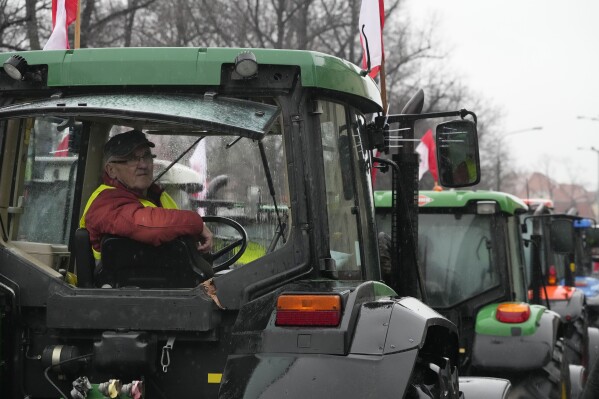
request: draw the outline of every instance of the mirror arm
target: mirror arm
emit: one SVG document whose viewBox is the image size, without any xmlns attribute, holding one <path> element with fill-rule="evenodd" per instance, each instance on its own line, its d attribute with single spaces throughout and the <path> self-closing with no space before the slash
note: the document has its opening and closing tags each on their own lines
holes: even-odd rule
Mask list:
<svg viewBox="0 0 599 399">
<path fill-rule="evenodd" d="M 460 110 L 460 117 L 464 120 L 467 115 L 471 115 L 473 119 L 475 125 L 477 125 L 477 117 L 475 113 L 471 111 L 465 110 L 467 109 L 464 109 Z"/>
<path fill-rule="evenodd" d="M 474 112 L 469 111 L 464 109 L 457 111 L 435 112 L 426 113 L 422 114 L 400 114 L 381 116 L 375 118 L 376 122 L 386 120 L 387 123 L 404 122 L 412 122 L 417 120 L 426 119 L 446 117 L 459 116 L 463 119 L 468 115 L 472 116 L 476 125 L 477 121 L 477 118 Z"/>
</svg>

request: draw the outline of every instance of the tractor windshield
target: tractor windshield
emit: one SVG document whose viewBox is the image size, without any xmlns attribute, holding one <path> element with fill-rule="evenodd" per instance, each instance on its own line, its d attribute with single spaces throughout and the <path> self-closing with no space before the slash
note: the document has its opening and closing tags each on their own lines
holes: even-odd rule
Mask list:
<svg viewBox="0 0 599 399">
<path fill-rule="evenodd" d="M 426 288 L 430 306 L 439 308 L 450 307 L 486 291 L 500 283 L 500 277 L 492 262 L 492 217 L 488 215 L 462 214 L 419 214 L 419 262 L 423 272 L 426 283 Z"/>
<path fill-rule="evenodd" d="M 3 142 L 16 140 L 21 142 L 23 156 L 3 161 L 2 180 L 13 182 L 12 197 L 2 199 L 8 202 L 9 213 L 2 216 L 2 233 L 14 246 L 54 269 L 67 268 L 70 254 L 68 248 L 88 198 L 101 182 L 104 168 L 102 150 L 105 142 L 112 136 L 135 128 L 144 132 L 149 140 L 155 144 L 153 166 L 155 179 L 175 201 L 179 208 L 193 210 L 204 216 L 227 217 L 241 224 L 247 232 L 247 248 L 231 268 L 245 265 L 284 245 L 290 230 L 290 205 L 282 126 L 277 105 L 273 100 L 210 99 L 188 96 L 88 96 L 84 98 L 56 100 L 0 108 L 0 136 Z M 209 225 L 214 235 L 214 252 L 239 239 L 239 232 L 225 224 Z M 234 250 L 222 257 L 234 257 Z"/>
</svg>

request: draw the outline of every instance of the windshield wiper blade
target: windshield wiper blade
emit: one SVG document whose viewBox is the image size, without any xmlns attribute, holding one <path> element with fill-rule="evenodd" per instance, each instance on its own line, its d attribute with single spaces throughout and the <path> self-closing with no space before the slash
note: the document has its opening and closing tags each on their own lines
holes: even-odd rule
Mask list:
<svg viewBox="0 0 599 399">
<path fill-rule="evenodd" d="M 186 154 L 193 148 L 203 139 L 207 136 L 201 136 L 189 147 L 183 152 L 164 169 L 152 182 L 153 185 L 155 183 L 169 170 Z"/>
<path fill-rule="evenodd" d="M 265 172 L 270 194 L 272 198 L 275 211 L 277 217 L 278 225 L 278 230 L 277 234 L 279 234 L 284 244 L 286 242 L 284 233 L 286 225 L 282 222 L 277 203 L 276 199 L 276 195 L 272 178 L 271 172 L 269 167 L 263 142 L 258 140 L 258 145 L 260 152 L 261 158 Z"/>
</svg>

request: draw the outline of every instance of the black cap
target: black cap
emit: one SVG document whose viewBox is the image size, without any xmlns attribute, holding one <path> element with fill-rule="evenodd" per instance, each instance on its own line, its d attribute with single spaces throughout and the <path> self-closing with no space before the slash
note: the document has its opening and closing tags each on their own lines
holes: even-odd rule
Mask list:
<svg viewBox="0 0 599 399">
<path fill-rule="evenodd" d="M 152 148 L 156 146 L 146 138 L 144 133 L 138 130 L 132 130 L 130 131 L 113 136 L 104 146 L 104 157 L 107 159 L 113 156 L 124 157 L 128 155 L 140 146 L 145 145 Z"/>
</svg>

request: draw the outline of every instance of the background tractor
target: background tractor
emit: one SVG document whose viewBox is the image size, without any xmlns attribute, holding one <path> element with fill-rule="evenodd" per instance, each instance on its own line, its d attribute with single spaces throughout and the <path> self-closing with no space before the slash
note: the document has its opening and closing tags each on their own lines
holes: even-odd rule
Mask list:
<svg viewBox="0 0 599 399">
<path fill-rule="evenodd" d="M 521 200 L 508 194 L 496 192 L 450 190 L 441 192 L 423 191 L 419 193 L 420 212 L 418 223 L 418 258 L 427 296 L 427 304 L 454 322 L 460 333 L 460 371 L 465 375 L 480 375 L 508 378 L 512 384 L 511 398 L 557 398 L 570 397 L 572 382 L 576 393 L 582 389 L 579 379 L 571 381 L 569 364 L 564 354 L 563 333 L 559 315 L 543 306 L 528 302 L 528 287 L 522 239 L 518 215 L 527 211 L 527 207 Z M 390 192 L 375 192 L 378 226 L 382 232 L 389 232 Z"/>
</svg>

